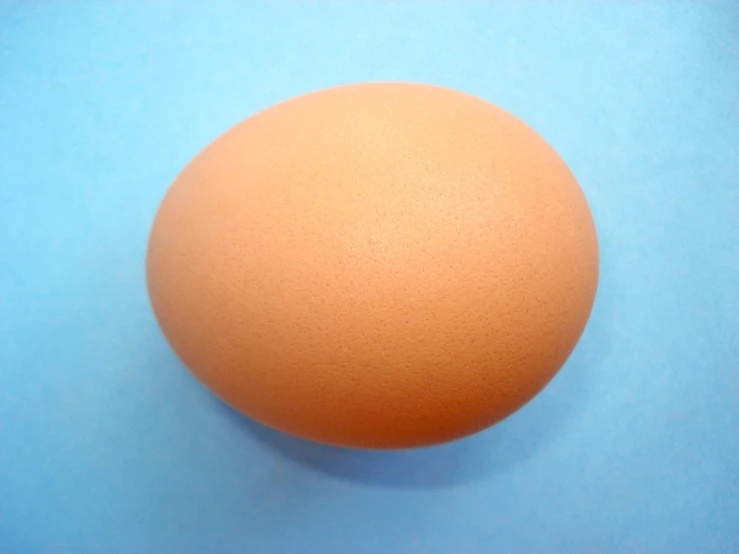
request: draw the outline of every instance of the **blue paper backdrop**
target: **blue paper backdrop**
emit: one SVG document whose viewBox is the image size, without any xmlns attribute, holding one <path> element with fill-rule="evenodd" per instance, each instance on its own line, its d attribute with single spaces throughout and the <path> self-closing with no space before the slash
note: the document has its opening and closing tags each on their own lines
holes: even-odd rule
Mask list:
<svg viewBox="0 0 739 554">
<path fill-rule="evenodd" d="M 739 553 L 739 4 L 733 2 L 144 2 L 0 2 L 0 551 L 4 553 L 512 553 Z M 466 440 L 429 450 L 389 453 L 351 452 L 308 444 L 263 429 L 223 407 L 181 367 L 156 327 L 146 295 L 142 265 L 149 226 L 164 190 L 187 161 L 227 127 L 274 102 L 320 87 L 366 80 L 411 80 L 450 86 L 484 97 L 528 121 L 557 148 L 581 181 L 597 221 L 602 249 L 602 280 L 592 320 L 574 355 L 553 383 L 531 404 L 501 425 Z"/>
</svg>

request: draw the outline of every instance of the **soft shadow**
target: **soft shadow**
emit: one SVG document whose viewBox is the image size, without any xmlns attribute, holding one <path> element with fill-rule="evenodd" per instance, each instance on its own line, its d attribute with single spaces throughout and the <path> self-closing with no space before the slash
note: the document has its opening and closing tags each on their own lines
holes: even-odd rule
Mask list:
<svg viewBox="0 0 739 554">
<path fill-rule="evenodd" d="M 236 428 L 293 462 L 333 477 L 375 486 L 402 488 L 444 488 L 477 481 L 521 463 L 535 456 L 554 441 L 570 421 L 583 411 L 587 403 L 592 375 L 608 352 L 612 313 L 612 292 L 602 283 L 589 324 L 575 352 L 552 382 L 531 402 L 508 419 L 485 431 L 464 439 L 436 447 L 395 451 L 356 450 L 317 444 L 281 433 L 247 418 L 215 399 L 218 407 Z"/>
</svg>

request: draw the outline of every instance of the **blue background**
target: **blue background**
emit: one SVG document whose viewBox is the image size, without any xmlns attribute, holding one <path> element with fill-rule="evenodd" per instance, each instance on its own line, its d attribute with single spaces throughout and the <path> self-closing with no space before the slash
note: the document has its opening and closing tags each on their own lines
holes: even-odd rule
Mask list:
<svg viewBox="0 0 739 554">
<path fill-rule="evenodd" d="M 4 2 L 0 4 L 0 547 L 3 553 L 468 553 L 739 553 L 739 3 L 692 2 L 569 3 L 313 2 Z M 403 452 L 358 452 L 313 445 L 266 430 L 222 406 L 181 367 L 156 326 L 146 296 L 143 261 L 149 227 L 161 197 L 177 173 L 204 145 L 238 121 L 280 100 L 321 87 L 365 80 L 407 80 L 440 84 L 477 94 L 519 115 L 551 142 L 572 168 L 592 205 L 602 246 L 602 278 L 593 317 L 573 357 L 544 393 L 507 421 L 470 439 L 431 449 Z"/>
</svg>

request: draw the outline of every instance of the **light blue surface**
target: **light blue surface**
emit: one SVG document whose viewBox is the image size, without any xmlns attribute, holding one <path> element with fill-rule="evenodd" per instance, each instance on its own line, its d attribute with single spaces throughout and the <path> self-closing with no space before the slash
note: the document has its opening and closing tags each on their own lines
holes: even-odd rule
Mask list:
<svg viewBox="0 0 739 554">
<path fill-rule="evenodd" d="M 0 553 L 19 553 L 484 553 L 739 553 L 739 7 L 735 2 L 526 3 L 356 2 L 337 3 L 5 2 L 0 7 Z M 501 425 L 469 439 L 434 449 L 394 453 L 350 452 L 307 444 L 258 427 L 220 405 L 177 362 L 155 324 L 146 295 L 142 265 L 149 226 L 163 192 L 187 161 L 228 126 L 277 101 L 324 86 L 367 80 L 413 80 L 445 85 L 482 96 L 526 119 L 557 148 L 579 178 L 597 220 L 602 250 L 602 277 L 594 314 L 577 351 L 553 383 L 531 404 Z"/>
</svg>

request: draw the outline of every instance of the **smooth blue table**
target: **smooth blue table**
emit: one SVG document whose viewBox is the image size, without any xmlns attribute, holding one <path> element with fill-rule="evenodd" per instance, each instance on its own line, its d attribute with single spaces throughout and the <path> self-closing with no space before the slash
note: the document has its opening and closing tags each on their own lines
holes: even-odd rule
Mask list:
<svg viewBox="0 0 739 554">
<path fill-rule="evenodd" d="M 404 553 L 651 553 L 731 554 L 739 552 L 739 4 L 732 2 L 166 2 L 5 1 L 0 4 L 0 550 L 3 554 Z M 576 352 L 549 388 L 511 419 L 477 436 L 438 448 L 394 453 L 348 451 L 308 444 L 265 429 L 223 407 L 178 363 L 155 324 L 146 296 L 143 261 L 149 226 L 163 192 L 187 161 L 227 127 L 274 102 L 325 86 L 368 80 L 422 81 L 461 89 L 497 103 L 530 123 L 557 148 L 579 179 L 597 220 L 602 250 L 602 280 L 592 320 Z"/>
</svg>

